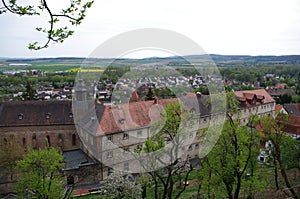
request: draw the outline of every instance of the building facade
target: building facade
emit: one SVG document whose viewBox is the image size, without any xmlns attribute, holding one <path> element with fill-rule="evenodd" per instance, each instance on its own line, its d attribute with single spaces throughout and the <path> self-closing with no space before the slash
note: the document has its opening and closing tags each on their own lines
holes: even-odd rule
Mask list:
<svg viewBox="0 0 300 199">
<path fill-rule="evenodd" d="M 86 99 L 86 93 L 82 92 L 83 96 L 79 96 L 74 104 L 83 112 L 80 116 L 76 118 L 78 113 L 74 114 L 74 106 L 72 109 L 72 101 L 37 101 L 5 102 L 0 105 L 0 129 L 1 139 L 0 143 L 2 148 L 10 142 L 24 150 L 31 148 L 35 149 L 47 147 L 47 143 L 53 147 L 58 147 L 64 152 L 66 160 L 66 165 L 65 172 L 69 175 L 74 175 L 78 176 L 87 170 L 96 170 L 96 173 L 92 172 L 87 172 L 86 178 L 82 180 L 82 183 L 87 183 L 93 181 L 101 180 L 112 172 L 112 167 L 122 170 L 135 172 L 135 166 L 134 155 L 128 155 L 133 153 L 144 144 L 147 138 L 151 137 L 151 127 L 154 121 L 159 120 L 164 109 L 168 104 L 178 102 L 178 99 L 167 99 L 144 101 L 133 101 L 128 104 L 110 105 L 105 105 L 94 101 L 87 104 L 83 103 Z M 191 94 L 184 98 L 187 109 L 192 116 L 188 121 L 194 124 L 187 127 L 186 135 L 190 141 L 186 144 L 181 145 L 181 150 L 183 154 L 192 158 L 197 157 L 202 142 L 201 130 L 205 131 L 212 123 L 218 123 L 218 120 L 224 121 L 224 110 L 220 112 L 213 112 L 209 105 L 210 97 L 203 95 Z M 275 109 L 275 100 L 263 89 L 234 92 L 239 103 L 240 113 L 240 122 L 246 124 L 249 120 L 250 116 L 256 114 L 260 116 L 273 114 Z M 1 179 L 3 185 L 6 182 L 13 182 L 17 179 L 10 179 L 2 173 Z M 83 155 L 82 150 L 87 156 Z"/>
</svg>

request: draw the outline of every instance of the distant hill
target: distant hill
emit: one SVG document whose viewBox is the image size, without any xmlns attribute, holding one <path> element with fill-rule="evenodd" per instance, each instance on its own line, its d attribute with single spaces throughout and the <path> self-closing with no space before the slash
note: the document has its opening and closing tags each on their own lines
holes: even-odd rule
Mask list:
<svg viewBox="0 0 300 199">
<path fill-rule="evenodd" d="M 109 65 L 113 60 L 113 65 L 130 65 L 153 64 L 164 64 L 172 66 L 177 66 L 189 64 L 188 60 L 189 61 L 196 63 L 210 62 L 212 59 L 218 66 L 222 67 L 238 65 L 249 66 L 257 65 L 261 64 L 266 65 L 287 64 L 289 65 L 300 64 L 300 55 L 269 56 L 260 56 L 238 55 L 226 55 L 211 54 L 207 55 L 191 55 L 180 57 L 181 56 L 163 57 L 152 57 L 141 59 L 128 59 L 124 58 L 120 59 L 103 59 L 89 58 L 88 62 L 97 63 L 101 65 Z M 35 66 L 42 66 L 63 65 L 73 67 L 79 67 L 83 61 L 87 61 L 84 57 L 59 57 L 57 58 L 0 58 L 0 66 L 8 66 L 13 63 L 26 64 L 30 64 L 34 67 Z"/>
</svg>

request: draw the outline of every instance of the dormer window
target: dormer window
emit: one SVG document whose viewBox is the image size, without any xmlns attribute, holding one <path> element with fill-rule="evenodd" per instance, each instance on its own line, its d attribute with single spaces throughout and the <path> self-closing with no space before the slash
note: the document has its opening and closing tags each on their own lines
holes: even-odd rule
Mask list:
<svg viewBox="0 0 300 199">
<path fill-rule="evenodd" d="M 123 119 L 119 119 L 119 123 L 122 124 L 124 124 L 125 120 L 126 119 L 121 118 Z"/>
<path fill-rule="evenodd" d="M 52 114 L 48 112 L 47 114 L 46 112 L 46 119 L 49 119 L 52 115 Z"/>
<path fill-rule="evenodd" d="M 22 120 L 24 116 L 22 113 L 19 113 L 18 118 L 20 120 Z"/>
</svg>

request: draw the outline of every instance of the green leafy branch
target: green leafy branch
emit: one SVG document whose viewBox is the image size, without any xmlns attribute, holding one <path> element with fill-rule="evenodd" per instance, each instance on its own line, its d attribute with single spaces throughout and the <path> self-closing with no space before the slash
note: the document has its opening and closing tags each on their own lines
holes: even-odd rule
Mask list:
<svg viewBox="0 0 300 199">
<path fill-rule="evenodd" d="M 86 17 L 86 12 L 89 7 L 90 9 L 94 2 L 94 0 L 83 3 L 82 0 L 70 0 L 70 6 L 65 9 L 61 9 L 60 13 L 54 13 L 48 5 L 46 0 L 40 0 L 37 5 L 24 5 L 26 6 L 21 5 L 15 0 L 1 0 L 3 5 L 0 9 L 0 14 L 10 12 L 10 13 L 22 16 L 26 15 L 30 16 L 37 15 L 41 15 L 41 13 L 46 12 L 51 20 L 48 21 L 49 27 L 47 28 L 37 27 L 36 30 L 45 33 L 47 36 L 47 40 L 43 45 L 38 42 L 29 43 L 28 48 L 32 50 L 38 50 L 49 47 L 50 41 L 57 43 L 63 43 L 69 36 L 73 35 L 74 31 L 69 29 L 67 26 L 56 28 L 57 24 L 62 18 L 66 18 L 72 26 L 81 24 L 82 20 Z"/>
</svg>

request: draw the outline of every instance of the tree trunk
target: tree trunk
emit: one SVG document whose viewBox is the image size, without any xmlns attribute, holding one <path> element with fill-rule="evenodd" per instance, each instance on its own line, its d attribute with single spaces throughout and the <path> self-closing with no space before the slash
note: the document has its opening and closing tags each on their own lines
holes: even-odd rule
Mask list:
<svg viewBox="0 0 300 199">
<path fill-rule="evenodd" d="M 230 183 L 225 182 L 226 187 L 226 191 L 229 199 L 234 199 L 233 195 L 232 194 L 232 187 L 228 184 Z"/>
<path fill-rule="evenodd" d="M 168 199 L 171 199 L 172 197 L 173 188 L 174 184 L 172 176 L 171 175 L 170 179 L 168 191 Z"/>
<path fill-rule="evenodd" d="M 281 189 L 279 188 L 278 177 L 278 172 L 277 163 L 274 157 L 274 177 L 275 181 L 276 189 L 277 190 Z"/>
<path fill-rule="evenodd" d="M 283 177 L 286 185 L 289 189 L 290 193 L 292 194 L 294 199 L 299 199 L 298 195 L 292 187 L 290 183 L 283 164 L 282 162 L 281 155 L 281 150 L 279 144 L 278 144 L 274 146 L 275 150 L 275 155 L 279 165 L 282 177 Z"/>
<path fill-rule="evenodd" d="M 281 171 L 281 173 L 284 179 L 286 185 L 289 189 L 289 190 L 293 196 L 294 199 L 299 199 L 298 195 L 297 194 L 293 188 L 292 187 L 289 181 L 288 177 L 284 168 L 282 166 Z"/>
<path fill-rule="evenodd" d="M 240 174 L 237 179 L 237 183 L 236 188 L 234 195 L 234 199 L 238 199 L 239 197 L 240 190 L 241 186 L 241 180 L 242 176 Z"/>
<path fill-rule="evenodd" d="M 158 190 L 158 183 L 155 175 L 153 178 L 155 186 L 155 191 L 154 189 L 155 195 L 155 199 L 159 199 Z"/>
<path fill-rule="evenodd" d="M 142 188 L 142 199 L 146 199 L 147 193 L 147 186 L 143 185 Z"/>
</svg>

